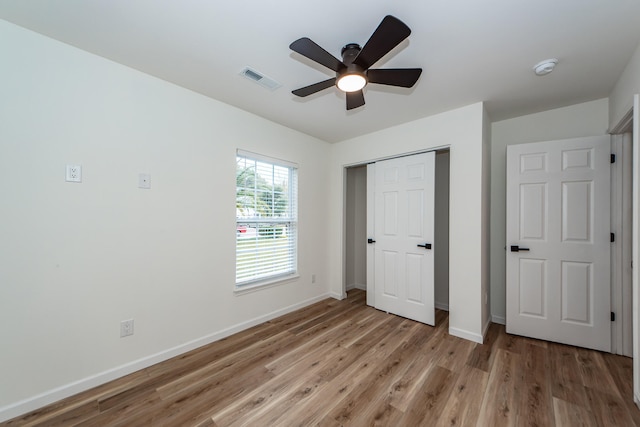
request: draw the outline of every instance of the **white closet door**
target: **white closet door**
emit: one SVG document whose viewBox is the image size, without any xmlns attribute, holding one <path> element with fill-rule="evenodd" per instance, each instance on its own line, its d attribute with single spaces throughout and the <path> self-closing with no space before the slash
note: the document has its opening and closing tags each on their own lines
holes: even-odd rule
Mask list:
<svg viewBox="0 0 640 427">
<path fill-rule="evenodd" d="M 434 208 L 435 152 L 421 154 L 381 161 L 368 168 L 368 183 L 374 182 L 372 212 L 368 212 L 373 220 L 373 235 L 368 257 L 375 290 L 374 304 L 376 308 L 431 325 L 435 324 L 434 295 L 434 252 L 437 248 L 433 247 L 434 225 Z"/>
</svg>

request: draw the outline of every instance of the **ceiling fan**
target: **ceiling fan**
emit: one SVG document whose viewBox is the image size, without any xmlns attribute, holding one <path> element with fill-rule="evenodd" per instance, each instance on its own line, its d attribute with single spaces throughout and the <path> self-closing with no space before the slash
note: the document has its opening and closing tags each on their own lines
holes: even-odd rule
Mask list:
<svg viewBox="0 0 640 427">
<path fill-rule="evenodd" d="M 411 31 L 407 25 L 391 15 L 387 15 L 382 21 L 362 49 L 358 44 L 352 43 L 345 45 L 342 49 L 342 62 L 307 37 L 301 38 L 291 43 L 290 49 L 336 72 L 336 77 L 294 90 L 292 93 L 300 97 L 305 97 L 330 87 L 334 85 L 346 93 L 346 109 L 350 110 L 365 105 L 362 88 L 369 83 L 373 83 L 410 88 L 414 85 L 422 72 L 422 68 L 390 69 L 371 69 L 369 68 L 410 35 Z"/>
</svg>

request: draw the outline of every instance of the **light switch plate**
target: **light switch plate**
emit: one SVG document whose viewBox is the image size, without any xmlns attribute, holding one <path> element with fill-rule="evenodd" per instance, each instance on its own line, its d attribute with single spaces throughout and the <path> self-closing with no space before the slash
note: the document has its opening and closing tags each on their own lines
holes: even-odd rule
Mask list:
<svg viewBox="0 0 640 427">
<path fill-rule="evenodd" d="M 125 320 L 121 321 L 120 326 L 120 336 L 121 338 L 135 334 L 134 333 L 134 320 L 132 319 L 128 319 L 130 320 Z"/>
</svg>

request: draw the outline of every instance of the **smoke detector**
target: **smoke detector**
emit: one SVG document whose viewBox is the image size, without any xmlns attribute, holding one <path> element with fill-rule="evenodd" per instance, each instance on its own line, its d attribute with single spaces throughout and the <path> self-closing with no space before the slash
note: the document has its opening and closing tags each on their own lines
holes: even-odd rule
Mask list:
<svg viewBox="0 0 640 427">
<path fill-rule="evenodd" d="M 533 67 L 535 74 L 539 76 L 543 76 L 551 73 L 558 62 L 558 60 L 554 58 L 548 59 L 540 62 Z"/>
</svg>

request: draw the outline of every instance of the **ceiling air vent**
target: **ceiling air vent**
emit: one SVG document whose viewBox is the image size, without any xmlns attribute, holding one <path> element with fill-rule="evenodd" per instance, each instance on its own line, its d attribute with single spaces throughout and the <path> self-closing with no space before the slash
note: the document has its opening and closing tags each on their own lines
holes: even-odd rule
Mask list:
<svg viewBox="0 0 640 427">
<path fill-rule="evenodd" d="M 272 91 L 282 86 L 281 84 L 259 72 L 249 67 L 245 67 L 241 72 L 240 75 Z"/>
</svg>

